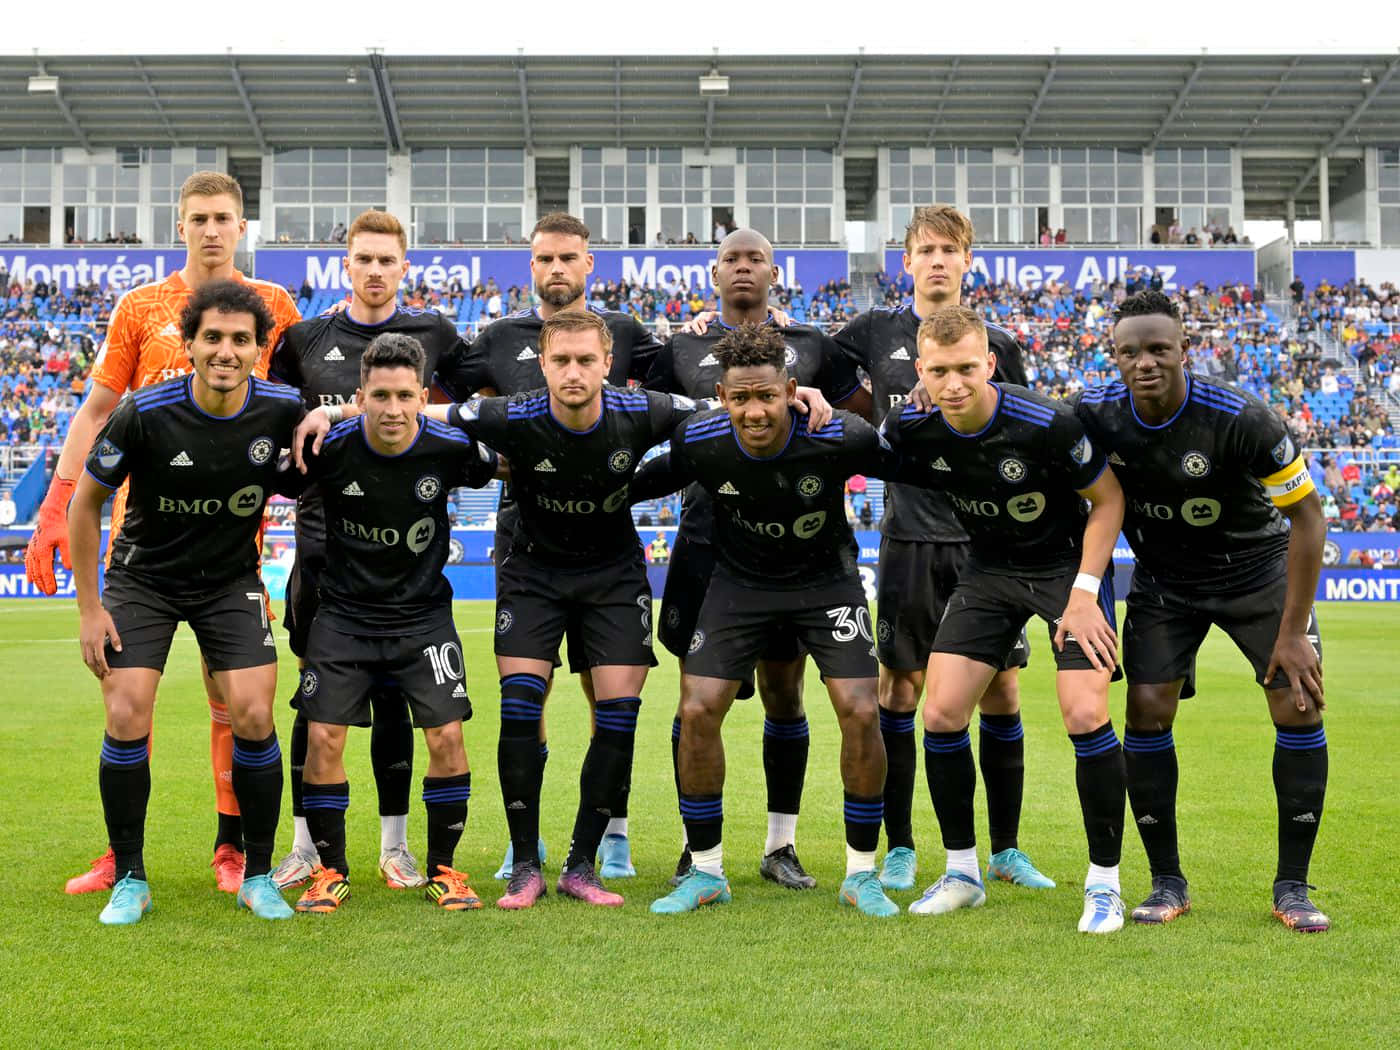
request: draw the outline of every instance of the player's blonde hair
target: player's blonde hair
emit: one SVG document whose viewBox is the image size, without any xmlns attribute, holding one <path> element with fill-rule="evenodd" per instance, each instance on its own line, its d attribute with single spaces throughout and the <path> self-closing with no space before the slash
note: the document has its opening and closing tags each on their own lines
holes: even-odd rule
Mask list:
<svg viewBox="0 0 1400 1050">
<path fill-rule="evenodd" d="M 235 179 L 225 173 L 213 171 L 199 171 L 190 175 L 181 186 L 178 202 L 179 217 L 183 220 L 187 199 L 192 196 L 211 197 L 221 195 L 230 195 L 235 202 L 238 215 L 242 218 L 244 203 L 241 187 Z"/>
<path fill-rule="evenodd" d="M 951 205 L 938 204 L 916 208 L 906 228 L 904 248 L 906 254 L 910 253 L 915 235 L 927 230 L 957 242 L 963 252 L 970 251 L 974 237 L 974 228 L 969 218 Z"/>
<path fill-rule="evenodd" d="M 407 239 L 405 230 L 401 222 L 391 213 L 374 209 L 369 209 L 359 214 L 352 222 L 347 232 L 346 239 L 347 253 L 351 250 L 356 235 L 363 233 L 372 233 L 392 235 L 398 238 L 402 253 L 407 254 Z"/>
<path fill-rule="evenodd" d="M 604 354 L 610 353 L 613 343 L 613 339 L 609 330 L 601 317 L 590 311 L 565 310 L 555 314 L 544 322 L 539 339 L 539 349 L 542 354 L 546 353 L 552 340 L 557 333 L 566 332 L 593 332 L 597 334 Z"/>
<path fill-rule="evenodd" d="M 921 322 L 917 332 L 917 345 L 921 348 L 928 344 L 939 346 L 952 346 L 972 332 L 985 350 L 988 342 L 986 325 L 976 312 L 964 306 L 951 305 L 937 309 Z"/>
</svg>

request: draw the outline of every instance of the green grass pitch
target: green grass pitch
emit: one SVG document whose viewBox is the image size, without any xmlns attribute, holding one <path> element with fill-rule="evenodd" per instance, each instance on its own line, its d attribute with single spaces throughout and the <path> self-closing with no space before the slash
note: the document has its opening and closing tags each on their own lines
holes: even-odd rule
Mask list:
<svg viewBox="0 0 1400 1050">
<path fill-rule="evenodd" d="M 353 734 L 349 751 L 354 895 L 339 913 L 267 925 L 235 910 L 208 870 L 214 827 L 206 713 L 191 636 L 181 630 L 157 708 L 146 854 L 157 909 L 135 928 L 105 929 L 96 922 L 102 896 L 66 897 L 60 887 L 105 846 L 95 775 L 103 721 L 97 686 L 78 658 L 72 603 L 0 602 L 0 843 L 0 987 L 5 1001 L 2 1046 L 731 1046 L 762 1044 L 809 1046 L 1397 1046 L 1397 784 L 1400 694 L 1395 672 L 1400 606 L 1339 604 L 1322 608 L 1332 778 L 1312 877 L 1334 930 L 1311 938 L 1286 931 L 1268 915 L 1275 849 L 1271 725 L 1242 656 L 1216 631 L 1202 653 L 1200 699 L 1186 702 L 1175 731 L 1181 760 L 1182 853 L 1196 910 L 1174 924 L 1092 939 L 1075 932 L 1086 853 L 1073 784 L 1073 760 L 1052 695 L 1048 644 L 1041 632 L 1022 684 L 1028 770 L 1021 844 L 1060 887 L 1047 893 L 994 884 L 986 908 L 944 917 L 867 920 L 835 904 L 844 862 L 835 720 L 814 672 L 806 685 L 813 747 L 797 844 L 820 888 L 802 895 L 765 884 L 756 873 L 764 829 L 759 705 L 739 702 L 725 727 L 729 761 L 725 842 L 734 903 L 690 916 L 659 918 L 646 910 L 672 870 L 680 841 L 668 746 L 678 678 L 669 656 L 647 683 L 629 817 L 639 878 L 614 883 L 628 904 L 606 914 L 552 894 L 530 913 L 505 914 L 492 906 L 501 886 L 491 878 L 506 838 L 494 765 L 497 712 L 488 602 L 456 607 L 477 715 L 465 728 L 475 777 L 469 825 L 457 858 L 488 906 L 478 913 L 441 914 L 415 893 L 391 893 L 376 876 L 378 832 L 366 733 Z M 552 883 L 571 825 L 587 719 L 577 682 L 562 680 L 552 699 L 543 820 Z M 915 811 L 924 885 L 941 870 L 941 848 L 921 771 Z M 1128 826 L 1122 875 L 1129 908 L 1147 892 L 1147 865 L 1134 829 Z M 285 748 L 296 665 L 284 650 L 277 711 Z M 421 858 L 425 824 L 415 788 L 409 840 Z M 1124 693 L 1115 686 L 1110 705 L 1121 733 Z M 291 820 L 284 814 L 278 853 L 290 842 Z"/>
</svg>

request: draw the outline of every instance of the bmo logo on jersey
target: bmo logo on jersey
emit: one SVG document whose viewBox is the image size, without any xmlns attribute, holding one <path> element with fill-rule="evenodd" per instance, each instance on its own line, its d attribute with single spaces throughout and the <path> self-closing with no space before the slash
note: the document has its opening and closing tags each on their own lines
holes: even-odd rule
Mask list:
<svg viewBox="0 0 1400 1050">
<path fill-rule="evenodd" d="M 816 511 L 801 516 L 793 522 L 790 528 L 782 522 L 757 522 L 748 520 L 735 511 L 732 515 L 736 524 L 746 531 L 771 538 L 780 538 L 789 534 L 798 539 L 809 539 L 820 533 L 827 517 L 827 511 Z"/>
<path fill-rule="evenodd" d="M 431 544 L 436 532 L 436 521 L 430 517 L 425 517 L 416 521 L 402 532 L 392 527 L 369 526 L 346 519 L 341 519 L 341 526 L 344 534 L 354 539 L 390 547 L 396 546 L 402 541 L 409 550 L 416 554 L 422 553 Z"/>
<path fill-rule="evenodd" d="M 538 506 L 547 511 L 558 514 L 592 514 L 600 509 L 606 513 L 613 513 L 626 506 L 630 484 L 625 484 L 604 499 L 601 504 L 594 500 L 582 499 L 561 500 L 542 493 L 536 494 L 536 502 Z"/>
<path fill-rule="evenodd" d="M 178 497 L 157 496 L 157 512 L 181 515 L 208 516 L 216 515 L 227 505 L 229 511 L 238 517 L 250 517 L 260 512 L 264 502 L 264 491 L 259 485 L 250 485 L 235 491 L 227 502 L 218 498 L 198 499 L 189 499 Z"/>
</svg>

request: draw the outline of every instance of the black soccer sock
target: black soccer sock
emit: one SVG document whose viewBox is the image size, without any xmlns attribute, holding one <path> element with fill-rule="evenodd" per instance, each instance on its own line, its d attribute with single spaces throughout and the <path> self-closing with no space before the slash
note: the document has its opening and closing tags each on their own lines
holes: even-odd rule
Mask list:
<svg viewBox="0 0 1400 1050">
<path fill-rule="evenodd" d="M 372 765 L 377 791 L 380 816 L 399 816 L 409 813 L 414 751 L 413 729 L 406 697 L 398 687 L 380 687 L 371 696 L 373 716 L 370 748 Z"/>
<path fill-rule="evenodd" d="M 682 724 L 680 715 L 678 713 L 673 719 L 671 734 L 671 750 L 674 781 L 678 800 L 681 795 L 679 768 L 679 750 Z"/>
<path fill-rule="evenodd" d="M 426 874 L 429 879 L 437 876 L 439 866 L 453 869 L 455 850 L 464 832 L 468 816 L 468 808 L 471 791 L 471 773 L 466 773 L 449 777 L 424 777 L 422 781 L 422 795 L 427 817 L 427 839 Z"/>
<path fill-rule="evenodd" d="M 638 696 L 596 701 L 595 710 L 595 729 L 585 756 L 580 776 L 580 799 L 570 847 L 565 867 L 570 868 L 580 863 L 593 863 L 613 809 L 630 776 L 634 750 L 636 725 L 641 701 Z"/>
<path fill-rule="evenodd" d="M 283 790 L 283 774 L 281 752 L 275 730 L 267 738 L 256 741 L 234 735 L 232 779 L 241 814 L 245 859 L 245 878 L 266 875 L 270 870 Z"/>
<path fill-rule="evenodd" d="M 975 848 L 974 809 L 976 774 L 969 733 L 964 729 L 956 732 L 926 732 L 924 736 L 925 766 L 930 794 L 945 848 L 950 851 Z"/>
<path fill-rule="evenodd" d="M 230 845 L 242 853 L 244 849 L 243 824 L 240 815 L 218 812 L 216 837 L 214 845 L 215 850 L 224 845 Z"/>
<path fill-rule="evenodd" d="M 303 775 L 309 747 L 309 723 L 306 717 L 298 711 L 291 732 L 289 752 L 289 778 L 292 801 L 292 813 L 294 817 L 305 817 L 303 797 Z"/>
<path fill-rule="evenodd" d="M 1076 781 L 1086 833 L 1090 862 L 1101 867 L 1112 867 L 1120 864 L 1125 803 L 1126 781 L 1123 752 L 1110 720 L 1089 733 L 1068 734 L 1076 753 Z"/>
<path fill-rule="evenodd" d="M 500 679 L 501 699 L 501 717 L 498 747 L 498 772 L 512 845 L 514 863 L 538 862 L 539 808 L 544 766 L 543 749 L 538 739 L 546 686 L 545 679 L 535 674 L 520 673 Z"/>
<path fill-rule="evenodd" d="M 693 852 L 712 849 L 720 845 L 722 838 L 723 814 L 722 794 L 704 795 L 682 795 L 680 797 L 680 808 L 685 827 L 689 848 Z"/>
<path fill-rule="evenodd" d="M 131 740 L 118 740 L 104 733 L 99 770 L 99 785 L 109 840 L 115 859 L 115 875 L 118 880 L 129 875 L 141 880 L 146 879 L 143 854 L 145 821 L 151 786 L 149 758 L 149 736 Z"/>
<path fill-rule="evenodd" d="M 887 756 L 887 772 L 884 791 L 884 817 L 888 849 L 903 848 L 913 849 L 912 812 L 917 765 L 915 735 L 915 712 L 895 712 L 880 706 L 879 711 L 880 728 Z"/>
<path fill-rule="evenodd" d="M 982 713 L 979 724 L 979 763 L 987 799 L 990 848 L 993 854 L 1018 847 L 1018 836 L 1024 786 L 1024 734 L 1020 713 L 1003 715 Z"/>
<path fill-rule="evenodd" d="M 343 782 L 331 784 L 305 783 L 303 789 L 308 829 L 318 852 L 322 867 L 335 870 L 348 880 L 349 874 L 346 852 L 346 812 L 349 802 L 349 783 Z"/>
<path fill-rule="evenodd" d="M 799 814 L 810 747 L 809 725 L 806 715 L 790 719 L 764 718 L 762 751 L 767 791 L 767 809 L 769 813 Z"/>
<path fill-rule="evenodd" d="M 1323 813 L 1328 773 L 1328 750 L 1323 726 L 1321 722 L 1310 726 L 1276 726 L 1276 744 L 1273 761 L 1273 775 L 1277 798 L 1279 854 L 1276 881 L 1307 881 L 1311 856 Z"/>
<path fill-rule="evenodd" d="M 1178 783 L 1178 764 L 1172 729 L 1156 731 L 1125 729 L 1123 743 L 1128 796 L 1134 820 L 1148 858 L 1152 878 L 1184 878 L 1179 860 L 1176 803 Z"/>
<path fill-rule="evenodd" d="M 884 819 L 884 801 L 881 795 L 865 797 L 844 792 L 844 817 L 846 844 L 852 850 L 864 853 L 874 853 L 878 846 L 880 830 Z"/>
</svg>

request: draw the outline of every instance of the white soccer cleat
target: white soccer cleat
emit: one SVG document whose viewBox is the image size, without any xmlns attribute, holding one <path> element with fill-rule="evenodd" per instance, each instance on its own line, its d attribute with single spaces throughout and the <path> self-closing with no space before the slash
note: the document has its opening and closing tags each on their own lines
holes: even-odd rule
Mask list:
<svg viewBox="0 0 1400 1050">
<path fill-rule="evenodd" d="M 294 847 L 271 874 L 272 880 L 279 890 L 301 885 L 309 880 L 315 868 L 321 864 L 316 852 L 310 852 Z"/>
<path fill-rule="evenodd" d="M 416 860 L 406 845 L 399 845 L 381 853 L 379 869 L 390 889 L 410 889 L 423 887 L 427 884 L 427 880 L 420 870 Z"/>
<path fill-rule="evenodd" d="M 1086 888 L 1084 908 L 1078 927 L 1079 931 L 1084 933 L 1105 934 L 1120 931 L 1124 924 L 1124 906 L 1119 892 L 1103 885 Z"/>
<path fill-rule="evenodd" d="M 979 881 L 957 872 L 947 872 L 925 891 L 921 897 L 910 904 L 908 909 L 911 914 L 928 915 L 943 914 L 964 908 L 974 908 L 982 906 L 986 900 L 985 888 Z"/>
</svg>

